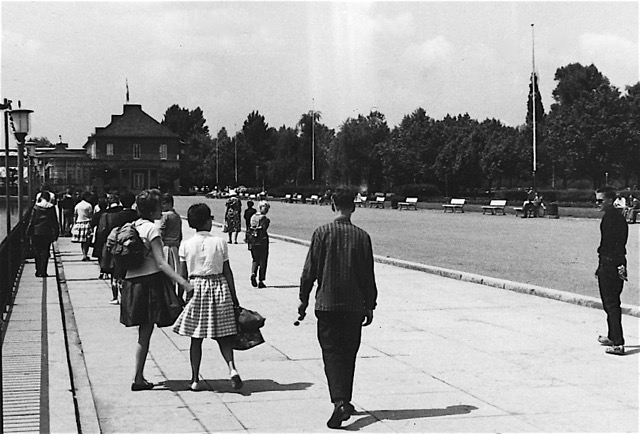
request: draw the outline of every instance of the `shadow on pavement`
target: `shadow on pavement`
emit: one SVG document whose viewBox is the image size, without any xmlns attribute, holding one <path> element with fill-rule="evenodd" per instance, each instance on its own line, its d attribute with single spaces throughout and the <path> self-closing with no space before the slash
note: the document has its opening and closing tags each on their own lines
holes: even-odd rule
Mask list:
<svg viewBox="0 0 640 434">
<path fill-rule="evenodd" d="M 365 415 L 366 416 L 348 425 L 342 427 L 347 430 L 359 430 L 380 421 L 386 420 L 395 421 L 424 418 L 468 414 L 479 408 L 469 405 L 454 405 L 446 408 L 424 409 L 385 410 L 377 410 L 366 412 L 354 412 L 353 416 Z"/>
<path fill-rule="evenodd" d="M 310 387 L 314 383 L 302 382 L 284 384 L 268 379 L 250 380 L 243 380 L 244 387 L 239 390 L 234 390 L 231 385 L 229 380 L 204 380 L 208 388 L 203 391 L 211 391 L 219 393 L 234 393 L 248 396 L 253 393 L 268 392 L 304 390 Z M 190 381 L 186 380 L 167 380 L 157 384 L 163 389 L 153 389 L 156 390 L 170 390 L 176 392 L 190 390 Z"/>
</svg>

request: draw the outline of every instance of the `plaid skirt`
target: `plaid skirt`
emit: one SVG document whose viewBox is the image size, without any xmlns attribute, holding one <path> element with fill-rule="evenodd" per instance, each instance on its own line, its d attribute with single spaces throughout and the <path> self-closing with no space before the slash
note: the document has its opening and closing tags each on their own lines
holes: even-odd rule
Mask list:
<svg viewBox="0 0 640 434">
<path fill-rule="evenodd" d="M 237 326 L 231 293 L 227 282 L 222 274 L 203 277 L 191 277 L 190 282 L 194 288 L 194 294 L 173 326 L 173 331 L 180 335 L 195 338 L 218 338 L 237 334 Z"/>
<path fill-rule="evenodd" d="M 71 234 L 72 238 L 71 241 L 75 243 L 82 243 L 86 242 L 90 240 L 92 236 L 92 229 L 89 221 L 84 222 L 78 222 L 74 224 L 71 230 Z"/>
</svg>

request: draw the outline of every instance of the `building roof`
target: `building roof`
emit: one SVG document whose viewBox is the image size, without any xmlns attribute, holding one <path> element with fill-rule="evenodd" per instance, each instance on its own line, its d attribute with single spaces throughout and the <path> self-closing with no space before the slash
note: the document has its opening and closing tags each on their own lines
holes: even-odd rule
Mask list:
<svg viewBox="0 0 640 434">
<path fill-rule="evenodd" d="M 141 105 L 135 104 L 125 104 L 123 108 L 123 115 L 112 115 L 111 123 L 105 127 L 96 127 L 95 132 L 95 137 L 142 137 L 165 138 L 179 139 L 179 136 L 158 122 L 153 118 L 142 110 Z"/>
</svg>

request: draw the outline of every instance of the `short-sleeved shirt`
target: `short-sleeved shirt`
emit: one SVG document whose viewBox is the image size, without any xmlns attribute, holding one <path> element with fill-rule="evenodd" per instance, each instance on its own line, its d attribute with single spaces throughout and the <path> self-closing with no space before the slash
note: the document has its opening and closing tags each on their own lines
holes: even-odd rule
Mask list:
<svg viewBox="0 0 640 434">
<path fill-rule="evenodd" d="M 198 231 L 194 236 L 181 242 L 179 249 L 179 255 L 180 261 L 185 261 L 189 277 L 222 274 L 224 262 L 229 260 L 228 247 L 227 242 L 218 237 L 213 236 L 210 232 L 204 231 Z"/>
<path fill-rule="evenodd" d="M 161 271 L 151 250 L 151 243 L 154 239 L 159 238 L 161 242 L 160 228 L 151 221 L 139 218 L 134 223 L 139 235 L 145 246 L 145 253 L 142 265 L 137 268 L 127 270 L 126 278 L 129 279 L 153 274 Z"/>
<path fill-rule="evenodd" d="M 75 206 L 74 211 L 77 216 L 75 221 L 79 223 L 82 222 L 90 222 L 93 214 L 93 207 L 88 201 L 82 200 Z"/>
<path fill-rule="evenodd" d="M 162 213 L 162 217 L 160 223 L 160 229 L 164 245 L 177 248 L 182 240 L 182 218 L 172 209 Z"/>
</svg>

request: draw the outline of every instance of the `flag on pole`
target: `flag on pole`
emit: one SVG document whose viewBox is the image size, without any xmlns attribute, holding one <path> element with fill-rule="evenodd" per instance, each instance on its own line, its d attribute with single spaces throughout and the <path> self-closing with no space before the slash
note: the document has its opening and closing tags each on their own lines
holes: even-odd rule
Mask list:
<svg viewBox="0 0 640 434">
<path fill-rule="evenodd" d="M 128 79 L 126 79 L 126 102 L 129 103 L 129 92 Z"/>
</svg>

